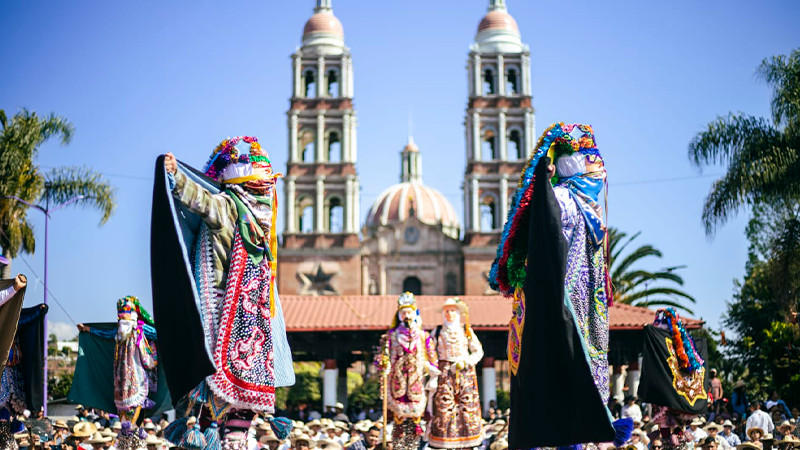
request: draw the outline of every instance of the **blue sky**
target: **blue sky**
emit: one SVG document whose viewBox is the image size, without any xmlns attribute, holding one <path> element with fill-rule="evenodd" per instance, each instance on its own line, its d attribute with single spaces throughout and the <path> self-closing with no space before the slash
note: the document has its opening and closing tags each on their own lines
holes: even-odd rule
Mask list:
<svg viewBox="0 0 800 450">
<path fill-rule="evenodd" d="M 157 155 L 171 150 L 182 160 L 200 167 L 221 137 L 246 134 L 259 136 L 277 169 L 284 170 L 287 156 L 286 112 L 291 88 L 290 55 L 300 43 L 303 25 L 312 12 L 313 2 L 177 0 L 168 2 L 132 1 L 31 2 L 14 0 L 0 3 L 0 107 L 11 114 L 23 106 L 43 114 L 53 112 L 71 119 L 78 132 L 67 148 L 53 142 L 42 146 L 38 162 L 44 169 L 62 165 L 87 165 L 104 174 L 118 189 L 119 209 L 106 225 L 98 228 L 99 214 L 91 210 L 67 209 L 55 213 L 50 225 L 50 290 L 76 322 L 113 321 L 116 298 L 131 294 L 151 305 L 149 273 L 149 226 L 153 166 Z M 800 43 L 800 3 L 795 1 L 683 0 L 664 2 L 566 0 L 555 2 L 508 0 L 508 5 L 532 54 L 532 80 L 538 133 L 554 121 L 592 123 L 609 171 L 610 189 L 609 223 L 628 232 L 643 231 L 639 241 L 660 247 L 665 257 L 645 268 L 653 269 L 684 264 L 685 289 L 699 300 L 694 313 L 716 327 L 733 289 L 733 280 L 744 275 L 746 212 L 720 228 L 712 240 L 705 236 L 700 219 L 703 200 L 720 168 L 694 169 L 687 160 L 687 145 L 693 136 L 718 115 L 732 110 L 767 116 L 770 90 L 753 75 L 763 57 L 788 53 Z M 422 150 L 425 182 L 443 192 L 461 215 L 462 207 L 460 186 L 465 164 L 464 127 L 467 51 L 489 0 L 375 2 L 334 0 L 334 11 L 344 25 L 346 41 L 354 56 L 362 214 L 399 173 L 399 153 L 406 141 L 408 114 L 413 111 L 415 140 Z M 24 257 L 41 278 L 43 271 L 43 221 L 40 213 L 30 212 L 38 238 L 37 254 Z M 54 303 L 49 319 L 66 335 L 74 329 L 65 313 Z M 32 285 L 25 304 L 40 303 L 44 289 Z M 16 260 L 14 270 L 32 273 L 22 260 Z"/>
</svg>

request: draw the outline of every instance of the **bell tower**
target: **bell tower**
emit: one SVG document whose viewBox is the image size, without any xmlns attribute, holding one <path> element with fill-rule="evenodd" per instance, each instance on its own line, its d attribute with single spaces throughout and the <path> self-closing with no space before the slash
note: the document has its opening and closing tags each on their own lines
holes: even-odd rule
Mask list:
<svg viewBox="0 0 800 450">
<path fill-rule="evenodd" d="M 532 103 L 529 48 L 523 42 L 516 22 L 508 12 L 505 0 L 490 0 L 488 11 L 479 24 L 475 40 L 470 49 L 467 67 L 468 71 L 469 96 L 465 122 L 467 163 L 463 182 L 465 226 L 464 249 L 465 295 L 478 295 L 490 293 L 486 275 L 495 256 L 496 248 L 516 187 L 520 173 L 535 145 L 535 118 Z"/>
<path fill-rule="evenodd" d="M 356 114 L 353 108 L 353 70 L 350 50 L 345 46 L 343 27 L 332 11 L 331 0 L 317 0 L 314 13 L 305 25 L 301 45 L 292 56 L 293 89 L 288 112 L 288 161 L 284 186 L 285 222 L 279 268 L 279 288 L 281 293 L 311 295 L 356 294 L 361 293 L 359 245 L 359 183 L 356 167 L 357 152 L 356 139 Z"/>
</svg>

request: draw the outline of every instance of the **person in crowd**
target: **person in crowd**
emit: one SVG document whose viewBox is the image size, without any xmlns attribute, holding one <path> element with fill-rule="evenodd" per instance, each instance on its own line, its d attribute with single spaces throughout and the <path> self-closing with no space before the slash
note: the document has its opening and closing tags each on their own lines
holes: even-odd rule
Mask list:
<svg viewBox="0 0 800 450">
<path fill-rule="evenodd" d="M 341 402 L 337 402 L 333 408 L 333 413 L 332 419 L 335 421 L 343 421 L 347 422 L 351 419 L 344 413 L 344 406 Z"/>
<path fill-rule="evenodd" d="M 717 442 L 719 449 L 723 450 L 727 450 L 731 447 L 728 443 L 719 433 L 722 427 L 718 424 L 714 422 L 710 422 L 703 430 L 708 434 L 708 437 L 714 438 Z"/>
<path fill-rule="evenodd" d="M 791 412 L 785 402 L 781 399 L 777 390 L 773 390 L 769 399 L 765 402 L 765 406 L 768 411 L 772 411 L 772 408 L 779 407 L 781 414 L 785 416 L 785 419 L 787 419 L 791 416 Z"/>
<path fill-rule="evenodd" d="M 617 398 L 611 395 L 607 404 L 609 410 L 611 414 L 613 419 L 619 419 L 621 414 L 621 410 L 622 408 Z"/>
<path fill-rule="evenodd" d="M 95 432 L 92 437 L 85 441 L 85 443 L 91 445 L 92 450 L 104 450 L 104 445 L 112 440 L 111 438 L 102 436 L 99 432 Z"/>
<path fill-rule="evenodd" d="M 153 434 L 148 434 L 145 440 L 145 444 L 148 450 L 161 450 L 162 446 L 164 442 L 163 440 L 158 438 Z"/>
<path fill-rule="evenodd" d="M 737 434 L 733 432 L 734 427 L 733 423 L 729 420 L 725 420 L 722 425 L 723 427 L 722 433 L 720 435 L 728 444 L 729 447 L 735 447 L 741 444 L 740 438 Z"/>
<path fill-rule="evenodd" d="M 54 445 L 62 445 L 67 439 L 69 435 L 69 427 L 64 420 L 56 420 L 53 424 L 53 435 L 51 439 Z"/>
<path fill-rule="evenodd" d="M 764 433 L 771 433 L 775 427 L 771 418 L 767 413 L 760 409 L 761 405 L 761 402 L 757 400 L 753 400 L 750 404 L 750 413 L 746 423 L 746 432 L 749 434 L 751 428 L 760 428 L 762 431 L 762 437 Z"/>
<path fill-rule="evenodd" d="M 702 440 L 709 436 L 708 435 L 707 432 L 700 428 L 703 424 L 703 421 L 699 417 L 692 420 L 689 425 L 689 429 L 687 431 L 688 434 L 691 435 L 691 440 L 696 443 L 698 443 Z"/>
<path fill-rule="evenodd" d="M 387 405 L 394 417 L 392 436 L 393 445 L 400 450 L 417 450 L 422 436 L 421 419 L 426 410 L 427 396 L 426 392 L 435 388 L 435 381 L 440 374 L 434 341 L 422 328 L 422 319 L 413 294 L 405 291 L 398 299 L 398 307 L 390 329 L 381 339 L 381 351 L 376 358 L 378 368 L 388 379 Z M 426 383 L 426 375 L 430 377 L 430 383 Z"/>
<path fill-rule="evenodd" d="M 637 450 L 644 450 L 647 448 L 647 444 L 645 441 L 647 438 L 643 431 L 637 428 L 633 430 L 629 443 Z"/>
<path fill-rule="evenodd" d="M 717 440 L 709 436 L 705 438 L 704 438 L 700 444 L 699 442 L 699 447 L 703 449 L 704 450 L 716 450 L 718 449 L 718 445 Z"/>
<path fill-rule="evenodd" d="M 627 396 L 624 401 L 624 405 L 621 409 L 621 418 L 625 418 L 629 417 L 635 421 L 641 422 L 642 418 L 642 412 L 640 406 L 636 402 L 636 397 L 632 396 Z"/>
<path fill-rule="evenodd" d="M 796 426 L 792 424 L 789 420 L 784 420 L 777 428 L 775 432 L 773 433 L 777 439 L 782 439 L 788 436 L 792 436 Z"/>
<path fill-rule="evenodd" d="M 292 440 L 292 444 L 291 448 L 294 450 L 309 450 L 316 446 L 316 441 L 306 434 L 300 434 Z"/>
<path fill-rule="evenodd" d="M 764 430 L 759 427 L 752 427 L 747 429 L 747 436 L 750 442 L 754 443 L 760 447 L 762 447 L 761 439 L 764 437 Z"/>
<path fill-rule="evenodd" d="M 747 410 L 748 400 L 745 391 L 746 383 L 742 379 L 738 379 L 734 386 L 733 392 L 731 395 L 731 401 L 732 407 L 734 412 L 738 414 L 740 418 L 745 419 L 747 416 Z"/>
<path fill-rule="evenodd" d="M 650 444 L 649 447 L 650 450 L 664 450 L 664 442 L 660 439 L 656 438 L 658 439 L 653 439 Z"/>
<path fill-rule="evenodd" d="M 262 436 L 259 439 L 260 446 L 259 450 L 277 450 L 281 444 L 280 440 L 274 433 L 271 429 L 268 429 L 266 433 Z"/>
<path fill-rule="evenodd" d="M 474 447 L 482 443 L 481 428 L 481 408 L 475 367 L 483 357 L 484 353 L 480 342 L 469 324 L 469 313 L 467 305 L 458 298 L 448 298 L 443 305 L 443 325 L 436 327 L 431 333 L 439 359 L 438 367 L 441 372 L 437 381 L 437 387 L 428 406 L 428 411 L 433 415 L 428 424 L 428 442 L 432 448 L 465 448 Z"/>
<path fill-rule="evenodd" d="M 76 448 L 83 450 L 91 450 L 93 449 L 92 445 L 87 442 L 97 431 L 97 427 L 92 422 L 84 421 L 80 421 L 73 426 L 72 433 L 70 437 Z"/>
</svg>

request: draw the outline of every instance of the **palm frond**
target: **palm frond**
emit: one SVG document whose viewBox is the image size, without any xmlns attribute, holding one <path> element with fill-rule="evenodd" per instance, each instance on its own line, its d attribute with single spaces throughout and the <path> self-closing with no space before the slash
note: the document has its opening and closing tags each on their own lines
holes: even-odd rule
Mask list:
<svg viewBox="0 0 800 450">
<path fill-rule="evenodd" d="M 644 258 L 652 256 L 654 257 L 661 258 L 662 256 L 661 252 L 648 244 L 639 247 L 631 252 L 622 259 L 622 261 L 616 264 L 612 272 L 612 279 L 617 278 L 621 278 L 621 275 L 629 269 L 634 264 Z"/>
<path fill-rule="evenodd" d="M 678 289 L 666 287 L 654 287 L 648 289 L 636 291 L 624 297 L 624 303 L 629 303 L 643 298 L 647 298 L 650 296 L 664 295 L 669 296 L 680 297 L 693 303 L 696 303 L 696 300 L 688 294 Z"/>
<path fill-rule="evenodd" d="M 101 174 L 94 172 L 87 168 L 77 167 L 63 167 L 54 169 L 47 174 L 43 199 L 52 205 L 64 203 L 78 196 L 84 197 L 76 202 L 76 205 L 92 207 L 102 212 L 101 225 L 107 221 L 116 207 L 116 196 L 114 188 L 102 178 Z"/>
<path fill-rule="evenodd" d="M 643 307 L 671 307 L 682 310 L 690 314 L 694 314 L 693 310 L 692 310 L 679 302 L 667 299 L 652 299 L 645 301 L 639 301 L 632 305 L 634 306 Z"/>
<path fill-rule="evenodd" d="M 773 123 L 778 127 L 796 124 L 800 116 L 800 49 L 794 49 L 789 56 L 781 55 L 765 58 L 757 69 L 757 74 L 773 88 L 773 93 L 771 101 L 771 111 Z"/>
</svg>

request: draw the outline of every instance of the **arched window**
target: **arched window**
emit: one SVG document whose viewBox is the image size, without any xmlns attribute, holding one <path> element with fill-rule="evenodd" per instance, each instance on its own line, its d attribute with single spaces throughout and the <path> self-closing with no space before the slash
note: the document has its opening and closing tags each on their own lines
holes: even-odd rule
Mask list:
<svg viewBox="0 0 800 450">
<path fill-rule="evenodd" d="M 314 69 L 308 68 L 303 71 L 302 77 L 304 97 L 309 98 L 313 98 L 317 96 L 317 86 L 316 73 Z"/>
<path fill-rule="evenodd" d="M 339 77 L 339 71 L 336 69 L 331 69 L 327 71 L 326 79 L 327 83 L 327 95 L 331 97 L 339 97 L 340 88 Z"/>
<path fill-rule="evenodd" d="M 326 206 L 327 212 L 327 229 L 332 233 L 341 233 L 343 230 L 343 204 L 341 199 L 337 197 L 331 197 L 328 201 Z"/>
<path fill-rule="evenodd" d="M 483 72 L 483 95 L 492 95 L 496 94 L 496 78 L 494 69 L 490 67 L 486 67 Z"/>
<path fill-rule="evenodd" d="M 403 292 L 410 292 L 415 295 L 422 295 L 422 285 L 421 281 L 418 277 L 414 276 L 409 276 L 403 280 L 403 284 L 402 289 Z"/>
<path fill-rule="evenodd" d="M 515 95 L 519 94 L 519 72 L 516 67 L 510 66 L 512 67 L 507 67 L 505 76 L 506 88 L 506 94 L 511 95 Z"/>
<path fill-rule="evenodd" d="M 300 158 L 301 162 L 314 162 L 315 158 L 315 147 L 316 143 L 315 134 L 312 130 L 308 129 L 303 129 L 299 134 L 299 143 L 298 147 L 301 149 L 301 153 Z"/>
<path fill-rule="evenodd" d="M 336 163 L 341 162 L 341 145 L 340 136 L 339 132 L 334 130 L 329 132 L 327 136 L 327 152 L 328 156 L 327 161 L 329 162 Z"/>
<path fill-rule="evenodd" d="M 488 195 L 483 198 L 480 207 L 480 227 L 481 231 L 491 231 L 497 228 L 497 222 L 496 218 L 497 214 L 497 204 L 493 196 Z"/>
<path fill-rule="evenodd" d="M 457 288 L 457 278 L 456 274 L 452 273 L 445 274 L 445 295 L 458 295 Z"/>
<path fill-rule="evenodd" d="M 492 129 L 488 128 L 483 130 L 482 136 L 481 151 L 481 156 L 482 160 L 487 161 L 492 161 L 497 159 L 497 142 L 495 131 Z"/>
<path fill-rule="evenodd" d="M 509 129 L 507 138 L 508 144 L 508 153 L 509 159 L 514 158 L 520 160 L 525 159 L 526 156 L 523 144 L 522 143 L 522 135 L 519 129 L 513 128 Z"/>
<path fill-rule="evenodd" d="M 298 223 L 298 230 L 302 233 L 312 233 L 314 230 L 314 209 L 313 200 L 309 197 L 304 196 L 297 199 Z"/>
</svg>

